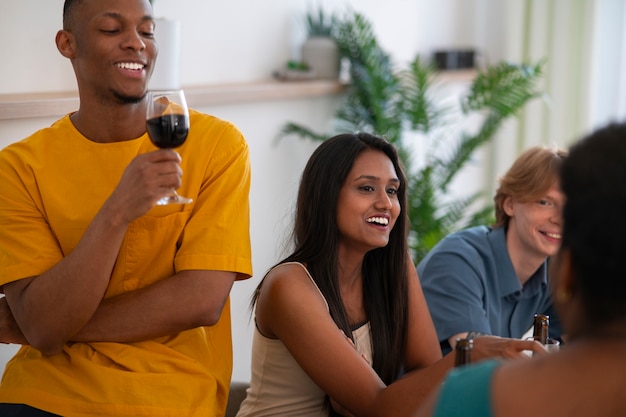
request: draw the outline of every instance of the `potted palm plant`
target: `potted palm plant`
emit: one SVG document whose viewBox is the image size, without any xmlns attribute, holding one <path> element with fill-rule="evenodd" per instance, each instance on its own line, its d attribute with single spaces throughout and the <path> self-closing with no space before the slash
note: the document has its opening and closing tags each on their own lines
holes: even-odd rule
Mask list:
<svg viewBox="0 0 626 417">
<path fill-rule="evenodd" d="M 543 64 L 525 65 L 499 63 L 478 71 L 467 96 L 463 97 L 461 107 L 465 114 L 477 112 L 483 116 L 481 128 L 475 133 L 462 132 L 456 144 L 445 152 L 441 152 L 435 131 L 461 121 L 450 117 L 445 106 L 434 101 L 431 92 L 437 76 L 437 69 L 418 55 L 406 69 L 397 70 L 390 57 L 379 45 L 369 21 L 360 13 L 353 13 L 339 23 L 336 38 L 341 57 L 349 61 L 350 85 L 336 113 L 333 132 L 320 133 L 300 124 L 288 123 L 282 129 L 281 136 L 294 135 L 315 140 L 322 140 L 340 132 L 366 131 L 385 137 L 397 147 L 406 168 L 408 177 L 410 232 L 410 244 L 418 263 L 442 237 L 455 230 L 477 224 L 491 224 L 493 217 L 491 204 L 475 210 L 476 202 L 480 202 L 485 192 L 477 192 L 464 197 L 452 198 L 450 194 L 451 183 L 479 147 L 492 139 L 504 121 L 516 115 L 528 101 L 540 95 L 535 86 L 542 74 Z M 411 145 L 407 140 L 409 131 L 420 132 L 428 138 L 436 152 L 429 152 L 425 165 L 416 167 Z"/>
</svg>

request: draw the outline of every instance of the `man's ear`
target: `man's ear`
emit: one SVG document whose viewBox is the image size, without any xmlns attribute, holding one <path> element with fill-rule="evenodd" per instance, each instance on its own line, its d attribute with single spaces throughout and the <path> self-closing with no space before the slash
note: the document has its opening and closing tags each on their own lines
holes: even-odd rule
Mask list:
<svg viewBox="0 0 626 417">
<path fill-rule="evenodd" d="M 67 58 L 71 59 L 75 58 L 76 54 L 76 48 L 75 39 L 74 35 L 70 32 L 66 30 L 59 30 L 56 35 L 55 40 L 57 48 L 62 55 Z"/>
<path fill-rule="evenodd" d="M 508 196 L 504 199 L 502 207 L 505 213 L 511 218 L 514 214 L 514 202 L 512 196 Z"/>
</svg>

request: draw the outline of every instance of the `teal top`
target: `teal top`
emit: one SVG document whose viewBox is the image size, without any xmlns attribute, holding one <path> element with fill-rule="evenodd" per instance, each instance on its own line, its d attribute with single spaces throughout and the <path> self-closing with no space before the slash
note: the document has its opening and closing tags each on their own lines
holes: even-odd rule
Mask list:
<svg viewBox="0 0 626 417">
<path fill-rule="evenodd" d="M 489 360 L 474 365 L 470 365 L 453 369 L 445 379 L 441 389 L 435 410 L 434 417 L 492 417 L 490 390 L 492 376 L 494 371 L 502 362 L 495 360 Z"/>
</svg>

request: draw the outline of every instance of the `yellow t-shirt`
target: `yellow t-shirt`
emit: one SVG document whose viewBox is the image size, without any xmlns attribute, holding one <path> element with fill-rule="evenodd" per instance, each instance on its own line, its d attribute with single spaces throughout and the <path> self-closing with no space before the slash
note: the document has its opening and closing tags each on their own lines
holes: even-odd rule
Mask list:
<svg viewBox="0 0 626 417">
<path fill-rule="evenodd" d="M 157 339 L 134 343 L 67 343 L 61 353 L 46 358 L 33 347 L 23 346 L 7 365 L 0 386 L 0 402 L 23 403 L 64 416 L 216 416 L 224 413 L 232 368 L 232 349 L 230 307 L 228 302 L 216 326 L 197 328 Z M 242 280 L 252 275 L 249 229 L 249 204 L 250 172 L 248 146 L 240 132 L 232 124 L 191 110 L 191 128 L 187 141 L 177 149 L 182 158 L 183 179 L 180 194 L 194 199 L 190 205 L 156 206 L 129 226 L 107 289 L 106 297 L 146 286 L 182 270 L 199 269 L 235 271 Z M 156 149 L 145 135 L 129 141 L 105 144 L 90 141 L 80 134 L 66 116 L 51 126 L 0 151 L 0 285 L 47 271 L 75 248 L 91 220 L 119 182 L 125 168 L 136 155 Z"/>
</svg>

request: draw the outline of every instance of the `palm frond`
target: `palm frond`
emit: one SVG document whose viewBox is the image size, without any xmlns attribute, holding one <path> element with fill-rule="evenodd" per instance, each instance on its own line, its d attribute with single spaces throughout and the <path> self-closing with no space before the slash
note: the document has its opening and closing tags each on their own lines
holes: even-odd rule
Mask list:
<svg viewBox="0 0 626 417">
<path fill-rule="evenodd" d="M 329 135 L 315 133 L 314 131 L 301 125 L 294 123 L 287 123 L 281 130 L 279 134 L 279 139 L 286 136 L 291 135 L 296 135 L 302 138 L 317 141 L 324 141 Z"/>
<path fill-rule="evenodd" d="M 536 84 L 542 76 L 544 63 L 540 61 L 537 65 L 515 64 L 503 62 L 496 65 L 487 67 L 484 71 L 480 71 L 471 86 L 470 91 L 463 102 L 462 107 L 465 112 L 482 110 L 484 109 L 494 113 L 504 118 L 512 116 L 528 101 L 541 95 L 536 89 Z"/>
<path fill-rule="evenodd" d="M 429 93 L 436 75 L 434 66 L 418 55 L 414 59 L 409 65 L 409 69 L 400 73 L 400 81 L 402 101 L 402 111 L 407 116 L 411 128 L 418 131 L 427 132 L 436 126 L 442 113 L 442 109 L 438 108 L 431 97 Z"/>
<path fill-rule="evenodd" d="M 346 58 L 349 62 L 351 86 L 347 93 L 346 106 L 340 107 L 339 114 L 343 117 L 347 117 L 354 125 L 368 125 L 373 132 L 385 137 L 393 143 L 397 143 L 401 131 L 402 117 L 397 110 L 400 100 L 400 83 L 390 57 L 379 45 L 370 22 L 362 14 L 355 13 L 339 25 L 338 35 L 336 40 L 342 57 Z"/>
<path fill-rule="evenodd" d="M 479 73 L 471 85 L 469 94 L 462 101 L 462 108 L 465 114 L 473 111 L 483 113 L 484 119 L 477 133 L 472 135 L 464 134 L 451 158 L 447 161 L 448 173 L 444 184 L 449 184 L 480 146 L 492 139 L 505 120 L 518 114 L 528 101 L 541 95 L 536 89 L 536 85 L 543 72 L 543 64 L 531 65 L 516 65 L 508 63 L 500 63 Z"/>
</svg>

